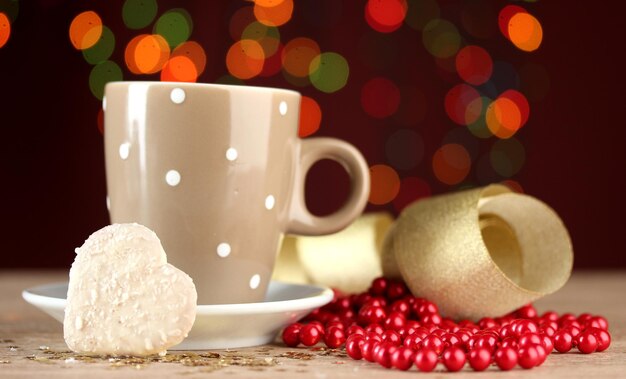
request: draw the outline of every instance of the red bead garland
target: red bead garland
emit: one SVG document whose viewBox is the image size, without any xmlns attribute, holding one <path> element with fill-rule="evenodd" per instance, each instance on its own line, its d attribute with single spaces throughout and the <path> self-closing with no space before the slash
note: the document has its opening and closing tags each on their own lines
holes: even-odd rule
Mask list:
<svg viewBox="0 0 626 379">
<path fill-rule="evenodd" d="M 412 296 L 404 283 L 384 278 L 376 278 L 368 291 L 357 295 L 343 296 L 336 291 L 334 300 L 329 304 L 314 311 L 301 322 L 292 324 L 283 329 L 282 338 L 287 346 L 294 347 L 299 345 L 312 346 L 322 341 L 330 348 L 338 348 L 344 345 L 348 356 L 356 360 L 364 359 L 386 367 L 407 370 L 414 364 L 418 371 L 429 372 L 434 370 L 440 361 L 448 371 L 460 371 L 467 363 L 474 371 L 484 371 L 492 364 L 503 370 L 510 370 L 517 366 L 528 369 L 541 365 L 552 351 L 566 353 L 575 347 L 583 354 L 605 351 L 611 343 L 607 320 L 603 317 L 585 313 L 578 316 L 568 313 L 559 316 L 556 312 L 550 311 L 540 316 L 532 305 L 527 305 L 508 315 L 496 318 L 484 318 L 475 323 L 468 320 L 455 322 L 440 315 L 436 304 L 424 299 Z"/>
</svg>

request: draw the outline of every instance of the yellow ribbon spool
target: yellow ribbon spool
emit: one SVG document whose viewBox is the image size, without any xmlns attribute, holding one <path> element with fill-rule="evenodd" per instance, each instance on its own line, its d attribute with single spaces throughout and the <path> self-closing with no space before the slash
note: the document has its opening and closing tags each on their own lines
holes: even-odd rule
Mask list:
<svg viewBox="0 0 626 379">
<path fill-rule="evenodd" d="M 387 235 L 383 245 L 382 260 L 384 276 L 403 278 L 414 295 L 427 298 L 435 302 L 443 315 L 456 319 L 474 319 L 501 316 L 556 290 L 563 286 L 570 275 L 573 263 L 572 245 L 567 230 L 556 213 L 544 203 L 530 196 L 514 193 L 500 184 L 486 187 L 433 197 L 418 201 L 405 209 Z"/>
</svg>

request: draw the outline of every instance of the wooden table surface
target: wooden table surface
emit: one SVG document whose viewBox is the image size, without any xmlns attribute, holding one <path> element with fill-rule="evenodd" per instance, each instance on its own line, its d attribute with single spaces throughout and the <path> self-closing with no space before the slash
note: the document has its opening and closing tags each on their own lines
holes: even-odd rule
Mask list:
<svg viewBox="0 0 626 379">
<path fill-rule="evenodd" d="M 467 368 L 460 373 L 446 374 L 441 365 L 431 374 L 417 373 L 413 367 L 409 372 L 385 369 L 376 364 L 349 359 L 342 350 L 314 350 L 307 348 L 287 348 L 278 343 L 266 346 L 242 349 L 204 352 L 210 363 L 206 366 L 189 366 L 189 360 L 167 363 L 119 362 L 102 359 L 83 361 L 63 352 L 68 350 L 63 339 L 61 324 L 22 300 L 21 291 L 32 286 L 67 280 L 67 273 L 56 271 L 0 271 L 0 378 L 34 377 L 38 378 L 69 377 L 96 379 L 118 377 L 141 378 L 179 377 L 278 378 L 381 378 L 407 378 L 417 374 L 424 378 L 451 375 L 455 378 L 512 378 L 538 376 L 552 378 L 626 378 L 626 272 L 576 272 L 562 290 L 537 302 L 536 306 L 540 312 L 547 310 L 578 313 L 589 312 L 604 315 L 609 320 L 613 343 L 606 352 L 586 355 L 575 352 L 565 354 L 552 354 L 542 366 L 528 371 L 517 368 L 507 373 L 492 368 L 482 373 L 476 373 Z"/>
</svg>

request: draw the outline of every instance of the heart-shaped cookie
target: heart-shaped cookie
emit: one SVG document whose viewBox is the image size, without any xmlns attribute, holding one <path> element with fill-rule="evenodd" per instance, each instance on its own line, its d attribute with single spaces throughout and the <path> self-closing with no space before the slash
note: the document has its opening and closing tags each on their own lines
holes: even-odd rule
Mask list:
<svg viewBox="0 0 626 379">
<path fill-rule="evenodd" d="M 167 263 L 167 258 L 159 239 L 153 231 L 139 224 L 115 224 L 103 228 L 92 234 L 76 252 L 77 256 L 71 268 L 64 322 L 64 338 L 70 349 L 76 352 L 91 354 L 135 355 L 164 354 L 166 349 L 179 343 L 186 337 L 195 320 L 197 295 L 192 279 L 182 271 Z"/>
</svg>

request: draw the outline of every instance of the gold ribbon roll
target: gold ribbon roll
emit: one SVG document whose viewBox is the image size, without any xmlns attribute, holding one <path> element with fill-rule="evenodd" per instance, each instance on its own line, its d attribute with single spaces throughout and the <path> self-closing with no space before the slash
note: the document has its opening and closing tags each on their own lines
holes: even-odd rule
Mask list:
<svg viewBox="0 0 626 379">
<path fill-rule="evenodd" d="M 325 236 L 307 237 L 286 237 L 278 258 L 273 278 L 278 280 L 294 282 L 309 282 L 324 285 L 341 290 L 346 293 L 355 293 L 367 290 L 373 279 L 382 275 L 381 260 L 382 243 L 388 229 L 394 220 L 389 213 L 370 213 L 362 216 L 347 228 L 337 233 Z"/>
<path fill-rule="evenodd" d="M 382 261 L 385 276 L 403 278 L 414 295 L 427 298 L 435 302 L 443 315 L 457 319 L 474 319 L 501 316 L 562 287 L 570 276 L 573 263 L 572 245 L 567 230 L 558 216 L 550 207 L 533 197 L 511 192 L 506 186 L 492 185 L 487 187 L 427 198 L 411 205 L 403 211 L 384 242 Z"/>
</svg>

